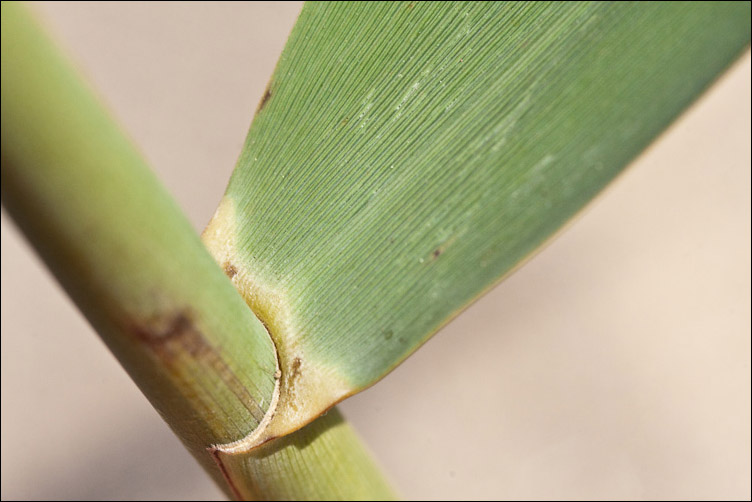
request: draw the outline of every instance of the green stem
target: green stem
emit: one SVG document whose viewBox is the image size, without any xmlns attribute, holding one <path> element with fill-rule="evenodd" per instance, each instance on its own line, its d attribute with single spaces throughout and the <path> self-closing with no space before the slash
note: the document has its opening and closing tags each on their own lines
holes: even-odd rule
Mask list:
<svg viewBox="0 0 752 502">
<path fill-rule="evenodd" d="M 206 250 L 187 219 L 103 107 L 24 7 L 12 2 L 2 2 L 2 91 L 1 96 L 2 202 L 57 278 L 152 404 L 188 448 L 226 492 L 247 498 L 306 497 L 314 485 L 316 497 L 385 497 L 390 493 L 380 474 L 348 427 L 333 413 L 290 438 L 273 441 L 261 449 L 234 456 L 244 468 L 228 468 L 218 461 L 214 445 L 230 443 L 249 435 L 266 416 L 279 379 L 275 349 L 265 329 Z M 324 458 L 341 471 L 337 479 L 325 479 L 321 462 Z"/>
</svg>

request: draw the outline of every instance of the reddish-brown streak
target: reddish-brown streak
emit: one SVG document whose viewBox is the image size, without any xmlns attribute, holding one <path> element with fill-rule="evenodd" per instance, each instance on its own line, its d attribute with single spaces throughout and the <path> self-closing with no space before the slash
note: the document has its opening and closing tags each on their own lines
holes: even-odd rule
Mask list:
<svg viewBox="0 0 752 502">
<path fill-rule="evenodd" d="M 217 465 L 231 492 L 236 500 L 243 500 L 243 496 L 235 485 L 220 457 L 220 450 L 213 446 L 206 449 L 211 456 L 214 461 Z"/>
</svg>

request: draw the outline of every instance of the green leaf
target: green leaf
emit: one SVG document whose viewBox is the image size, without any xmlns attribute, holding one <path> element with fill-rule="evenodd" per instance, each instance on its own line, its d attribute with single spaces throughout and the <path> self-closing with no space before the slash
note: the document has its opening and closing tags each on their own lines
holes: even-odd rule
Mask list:
<svg viewBox="0 0 752 502">
<path fill-rule="evenodd" d="M 750 35 L 750 3 L 695 2 L 687 3 L 353 3 L 307 3 L 294 29 L 259 107 L 226 194 L 203 237 L 215 258 L 229 270 L 234 283 L 274 339 L 282 372 L 278 403 L 272 423 L 253 440 L 259 442 L 299 428 L 338 401 L 373 384 L 403 360 L 440 327 L 543 244 L 642 151 L 747 45 Z"/>
</svg>

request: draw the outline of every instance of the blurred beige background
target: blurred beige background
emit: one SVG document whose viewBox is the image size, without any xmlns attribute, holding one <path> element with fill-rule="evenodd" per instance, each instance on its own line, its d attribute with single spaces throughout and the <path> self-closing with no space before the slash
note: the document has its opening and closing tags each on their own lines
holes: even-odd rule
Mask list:
<svg viewBox="0 0 752 502">
<path fill-rule="evenodd" d="M 405 498 L 750 499 L 750 52 L 563 235 L 509 279 L 475 304 L 381 383 L 341 405 Z M 2 499 L 213 499 L 221 495 L 166 427 L 36 258 L 3 211 L 2 218 Z M 212 3 L 153 4 L 43 3 L 34 6 L 96 86 L 199 230 L 206 224 L 225 187 L 254 110 L 300 7 L 299 3 Z"/>
</svg>

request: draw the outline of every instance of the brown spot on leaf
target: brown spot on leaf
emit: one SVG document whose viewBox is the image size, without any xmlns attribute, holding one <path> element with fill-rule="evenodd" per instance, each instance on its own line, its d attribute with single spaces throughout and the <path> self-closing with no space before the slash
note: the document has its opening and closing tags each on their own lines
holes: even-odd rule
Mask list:
<svg viewBox="0 0 752 502">
<path fill-rule="evenodd" d="M 292 374 L 291 378 L 294 379 L 298 377 L 300 373 L 300 370 L 302 363 L 301 359 L 299 357 L 295 357 L 292 364 Z"/>
<path fill-rule="evenodd" d="M 270 88 L 271 84 L 271 82 L 266 88 L 263 96 L 257 108 L 256 113 L 258 114 L 265 106 L 271 97 L 272 95 Z"/>
<path fill-rule="evenodd" d="M 238 272 L 235 266 L 229 262 L 227 262 L 223 265 L 223 269 L 225 273 L 230 279 L 234 278 L 237 274 Z"/>
<path fill-rule="evenodd" d="M 297 394 L 297 386 L 302 374 L 302 361 L 300 357 L 295 357 L 292 361 L 289 367 L 289 371 L 286 371 L 283 375 L 283 381 L 282 385 L 286 393 L 293 396 Z M 293 408 L 297 408 L 300 403 L 289 403 Z"/>
<path fill-rule="evenodd" d="M 433 250 L 430 255 L 430 258 L 432 261 L 437 259 L 445 252 L 447 248 L 455 242 L 457 236 L 453 236 L 446 240 Z"/>
</svg>

